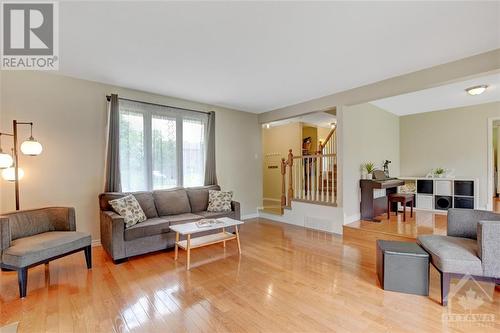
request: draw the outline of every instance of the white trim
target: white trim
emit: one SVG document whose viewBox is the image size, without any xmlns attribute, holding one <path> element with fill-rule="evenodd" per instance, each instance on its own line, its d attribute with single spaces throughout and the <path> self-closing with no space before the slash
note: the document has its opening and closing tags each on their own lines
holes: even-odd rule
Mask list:
<svg viewBox="0 0 500 333">
<path fill-rule="evenodd" d="M 259 217 L 259 213 L 254 213 L 252 214 L 248 214 L 241 216 L 241 220 L 245 220 L 250 219 L 257 218 Z"/>
<path fill-rule="evenodd" d="M 265 219 L 288 224 L 293 224 L 289 222 L 282 216 L 284 215 L 279 215 L 268 213 L 261 211 L 260 212 L 259 210 L 258 215 L 260 218 L 265 218 Z"/>
<path fill-rule="evenodd" d="M 91 241 L 91 246 L 94 247 L 100 246 L 102 245 L 100 239 L 96 239 Z"/>
<path fill-rule="evenodd" d="M 361 220 L 361 216 L 360 213 L 358 213 L 356 214 L 344 217 L 344 225 L 359 221 Z"/>
<path fill-rule="evenodd" d="M 263 198 L 263 200 L 267 201 L 280 202 L 282 201 L 280 199 L 272 198 Z"/>
<path fill-rule="evenodd" d="M 494 156 L 493 149 L 493 125 L 495 120 L 500 120 L 500 117 L 492 117 L 488 119 L 487 136 L 488 140 L 487 145 L 487 154 L 488 158 L 487 167 L 487 198 L 486 210 L 493 211 L 493 196 L 494 198 L 493 187 L 494 178 L 493 161 Z"/>
</svg>

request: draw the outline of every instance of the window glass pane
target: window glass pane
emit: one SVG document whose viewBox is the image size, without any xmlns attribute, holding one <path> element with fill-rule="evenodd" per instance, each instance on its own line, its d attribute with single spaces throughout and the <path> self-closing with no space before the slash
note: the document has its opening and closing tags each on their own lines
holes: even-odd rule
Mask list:
<svg viewBox="0 0 500 333">
<path fill-rule="evenodd" d="M 126 110 L 120 110 L 120 122 L 119 126 L 120 130 L 119 140 L 120 158 L 121 186 L 123 191 L 132 191 L 147 190 L 146 170 L 144 146 L 144 123 L 143 114 Z"/>
<path fill-rule="evenodd" d="M 204 184 L 205 150 L 205 125 L 202 120 L 190 119 L 183 119 L 183 182 L 185 187 L 200 186 Z"/>
<path fill-rule="evenodd" d="M 152 171 L 153 189 L 160 189 L 169 188 L 177 186 L 177 165 L 176 142 L 176 119 L 155 115 L 153 115 L 152 120 Z"/>
</svg>

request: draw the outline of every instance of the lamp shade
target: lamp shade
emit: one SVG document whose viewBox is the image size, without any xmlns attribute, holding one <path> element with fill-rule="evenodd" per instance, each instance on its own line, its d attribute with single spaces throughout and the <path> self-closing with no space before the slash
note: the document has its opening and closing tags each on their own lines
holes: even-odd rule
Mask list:
<svg viewBox="0 0 500 333">
<path fill-rule="evenodd" d="M 7 181 L 14 181 L 16 180 L 15 175 L 15 169 L 14 167 L 10 167 L 3 170 L 2 171 L 2 178 Z M 19 176 L 19 180 L 23 178 L 24 174 L 24 170 L 21 168 L 18 169 Z"/>
<path fill-rule="evenodd" d="M 11 167 L 13 163 L 13 159 L 11 155 L 0 151 L 0 169 L 3 169 Z"/>
<path fill-rule="evenodd" d="M 26 155 L 35 156 L 41 154 L 41 153 L 43 149 L 41 144 L 32 137 L 30 137 L 30 138 L 22 143 L 20 147 L 21 152 Z"/>
</svg>

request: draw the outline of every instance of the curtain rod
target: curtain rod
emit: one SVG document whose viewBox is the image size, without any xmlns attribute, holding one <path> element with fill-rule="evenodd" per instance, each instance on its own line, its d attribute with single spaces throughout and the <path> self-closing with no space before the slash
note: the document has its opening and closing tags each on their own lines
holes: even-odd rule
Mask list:
<svg viewBox="0 0 500 333">
<path fill-rule="evenodd" d="M 165 105 L 161 104 L 154 103 L 141 101 L 137 100 L 130 99 L 119 97 L 119 99 L 120 99 L 128 101 L 141 103 L 149 105 L 164 107 L 173 108 L 186 111 L 195 112 L 205 114 L 210 114 L 210 112 L 196 110 L 178 107 Z M 110 101 L 111 97 L 110 95 L 106 95 L 107 102 L 108 101 Z"/>
</svg>

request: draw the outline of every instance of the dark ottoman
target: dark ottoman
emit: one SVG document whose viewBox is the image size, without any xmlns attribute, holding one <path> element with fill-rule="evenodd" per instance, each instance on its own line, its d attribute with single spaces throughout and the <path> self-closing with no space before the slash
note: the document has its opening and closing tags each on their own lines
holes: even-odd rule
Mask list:
<svg viewBox="0 0 500 333">
<path fill-rule="evenodd" d="M 380 282 L 383 289 L 398 292 L 428 296 L 429 292 L 429 256 L 417 243 L 380 240 L 377 240 L 377 274 Z"/>
</svg>

